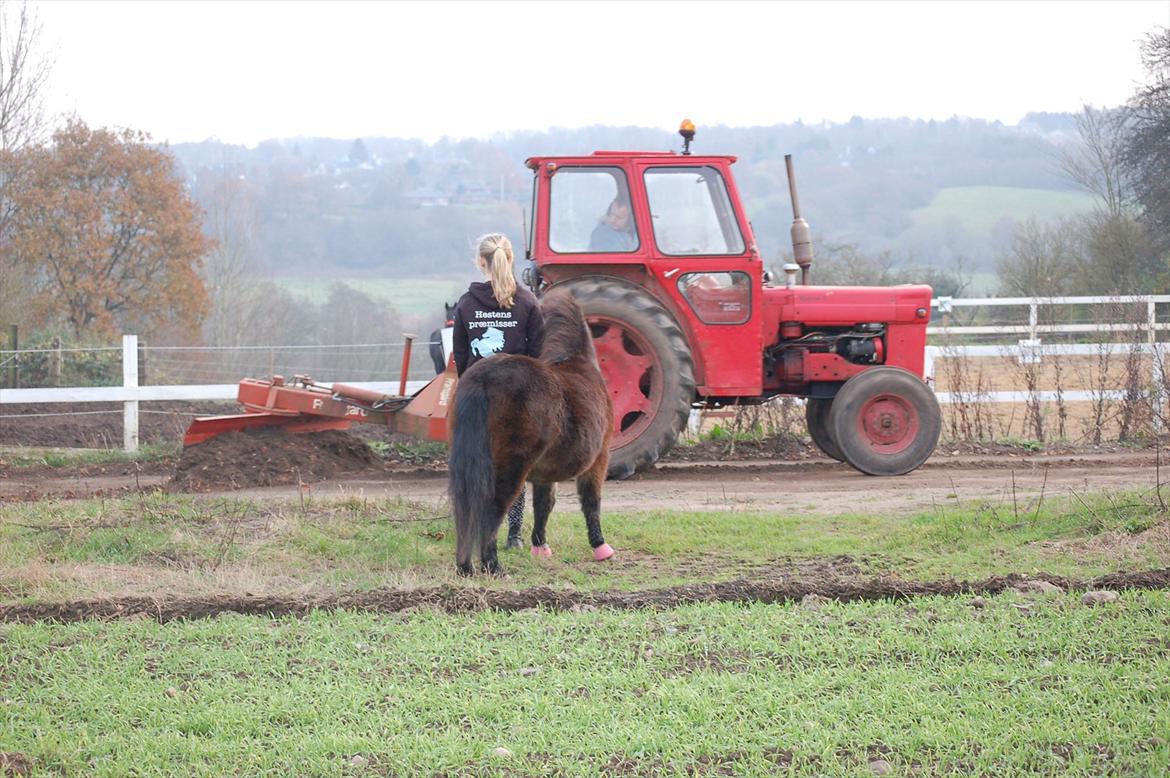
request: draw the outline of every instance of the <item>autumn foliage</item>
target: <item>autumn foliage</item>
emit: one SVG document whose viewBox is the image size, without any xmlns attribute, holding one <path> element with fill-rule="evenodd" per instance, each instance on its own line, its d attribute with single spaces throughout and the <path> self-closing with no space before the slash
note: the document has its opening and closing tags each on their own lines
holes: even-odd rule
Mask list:
<svg viewBox="0 0 1170 778">
<path fill-rule="evenodd" d="M 35 326 L 68 326 L 75 336 L 105 336 L 128 332 L 167 334 L 168 339 L 196 339 L 209 300 L 198 271 L 209 246 L 200 229 L 200 215 L 173 170 L 173 159 L 165 150 L 149 146 L 146 134 L 130 130 L 92 129 L 75 119 L 54 134 L 51 144 L 20 151 L 24 178 L 10 193 L 14 215 L 9 236 L 10 260 L 31 280 L 32 294 L 27 312 Z"/>
</svg>

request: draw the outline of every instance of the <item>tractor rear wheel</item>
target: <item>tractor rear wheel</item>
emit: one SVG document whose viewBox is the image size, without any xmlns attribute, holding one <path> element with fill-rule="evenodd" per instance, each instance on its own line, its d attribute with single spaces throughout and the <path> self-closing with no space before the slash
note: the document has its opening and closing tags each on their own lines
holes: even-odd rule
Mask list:
<svg viewBox="0 0 1170 778">
<path fill-rule="evenodd" d="M 833 400 L 829 416 L 828 428 L 845 461 L 862 472 L 871 475 L 902 475 L 919 467 L 934 451 L 941 431 L 941 415 L 935 395 L 917 376 L 900 368 L 877 367 L 868 369 L 846 381 Z"/>
<path fill-rule="evenodd" d="M 826 455 L 839 462 L 845 461 L 843 455 L 831 436 L 828 426 L 828 421 L 833 400 L 829 398 L 808 398 L 806 405 L 806 419 L 809 435 L 815 445 Z"/>
<path fill-rule="evenodd" d="M 623 479 L 649 468 L 673 446 L 688 420 L 694 396 L 695 384 L 692 358 L 682 330 L 663 306 L 649 294 L 635 286 L 615 279 L 589 279 L 569 282 L 567 288 L 582 307 L 590 328 L 602 374 L 605 378 L 614 407 L 614 429 L 610 449 L 608 478 Z"/>
</svg>

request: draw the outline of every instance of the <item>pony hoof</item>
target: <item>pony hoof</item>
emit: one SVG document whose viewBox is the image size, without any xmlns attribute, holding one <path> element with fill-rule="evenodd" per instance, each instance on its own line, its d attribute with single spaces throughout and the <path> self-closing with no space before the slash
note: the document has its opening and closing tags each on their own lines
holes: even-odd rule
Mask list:
<svg viewBox="0 0 1170 778">
<path fill-rule="evenodd" d="M 615 552 L 613 548 L 607 543 L 604 543 L 593 549 L 593 556 L 594 560 L 600 562 L 608 559 L 614 556 Z"/>
<path fill-rule="evenodd" d="M 532 546 L 531 553 L 533 557 L 542 558 L 549 558 L 553 555 L 550 547 L 546 544 L 539 546 Z"/>
</svg>

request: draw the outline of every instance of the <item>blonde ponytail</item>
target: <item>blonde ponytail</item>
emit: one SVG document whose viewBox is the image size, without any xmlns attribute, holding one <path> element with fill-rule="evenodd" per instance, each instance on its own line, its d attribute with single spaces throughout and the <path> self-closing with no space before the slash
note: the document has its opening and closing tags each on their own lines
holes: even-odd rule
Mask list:
<svg viewBox="0 0 1170 778">
<path fill-rule="evenodd" d="M 504 309 L 509 309 L 513 306 L 517 287 L 513 271 L 514 258 L 512 245 L 507 237 L 499 233 L 482 236 L 478 241 L 478 255 L 487 270 L 494 295 L 499 306 Z"/>
</svg>

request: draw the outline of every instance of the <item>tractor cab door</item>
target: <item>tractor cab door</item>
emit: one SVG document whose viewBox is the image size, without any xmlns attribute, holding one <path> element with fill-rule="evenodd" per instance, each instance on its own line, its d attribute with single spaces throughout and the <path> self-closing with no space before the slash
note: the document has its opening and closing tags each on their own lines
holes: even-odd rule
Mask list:
<svg viewBox="0 0 1170 778">
<path fill-rule="evenodd" d="M 732 203 L 740 202 L 725 163 L 713 160 L 709 165 L 698 161 L 691 164 L 636 164 L 646 208 L 637 208 L 644 245 L 649 254 L 647 267 L 687 321 L 683 324 L 692 332 L 691 347 L 700 394 L 708 396 L 758 396 L 762 391 L 762 265 L 755 248 L 749 225 Z"/>
</svg>

